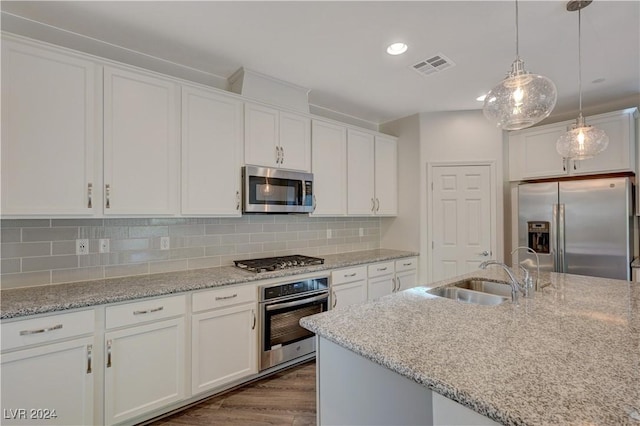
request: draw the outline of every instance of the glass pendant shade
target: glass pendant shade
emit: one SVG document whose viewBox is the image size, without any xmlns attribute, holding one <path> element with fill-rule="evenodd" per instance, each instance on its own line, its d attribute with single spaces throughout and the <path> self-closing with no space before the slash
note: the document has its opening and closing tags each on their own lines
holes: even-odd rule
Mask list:
<svg viewBox="0 0 640 426">
<path fill-rule="evenodd" d="M 557 98 L 557 90 L 555 84 L 545 76 L 527 73 L 524 69 L 524 62 L 517 58 L 512 65 L 512 69 L 506 78 L 486 95 L 484 102 L 483 111 L 486 118 L 497 126 L 505 130 L 516 130 L 529 127 L 548 117 L 555 106 Z"/>
<path fill-rule="evenodd" d="M 556 151 L 564 158 L 578 160 L 583 160 L 592 158 L 606 149 L 609 143 L 609 139 L 604 131 L 586 124 L 581 113 L 572 128 L 572 129 L 563 134 L 556 142 Z"/>
</svg>

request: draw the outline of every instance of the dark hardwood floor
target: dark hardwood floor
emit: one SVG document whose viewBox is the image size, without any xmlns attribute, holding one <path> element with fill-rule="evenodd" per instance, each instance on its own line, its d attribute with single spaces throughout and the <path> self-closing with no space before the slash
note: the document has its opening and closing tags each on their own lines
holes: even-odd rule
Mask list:
<svg viewBox="0 0 640 426">
<path fill-rule="evenodd" d="M 312 361 L 292 368 L 238 389 L 209 399 L 193 407 L 152 423 L 153 426 L 216 425 L 288 425 L 303 426 L 316 425 L 315 361 Z"/>
</svg>

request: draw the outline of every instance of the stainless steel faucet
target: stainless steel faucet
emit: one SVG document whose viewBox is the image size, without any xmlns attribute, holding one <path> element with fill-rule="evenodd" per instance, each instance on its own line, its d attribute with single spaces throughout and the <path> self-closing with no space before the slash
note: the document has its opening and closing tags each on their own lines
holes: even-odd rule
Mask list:
<svg viewBox="0 0 640 426">
<path fill-rule="evenodd" d="M 496 265 L 502 267 L 509 277 L 511 282 L 510 281 L 511 288 L 512 302 L 515 303 L 518 301 L 518 297 L 519 291 L 526 295 L 526 288 L 524 284 L 520 283 L 511 269 L 504 263 L 493 260 L 483 262 L 478 266 L 482 269 L 486 269 L 489 265 Z"/>
<path fill-rule="evenodd" d="M 521 249 L 527 250 L 529 252 L 535 255 L 536 259 L 536 278 L 535 283 L 533 287 L 533 291 L 537 291 L 541 290 L 539 285 L 540 267 L 539 257 L 537 252 L 529 247 L 525 246 L 520 246 L 513 249 L 511 253 L 513 255 L 517 251 Z M 529 272 L 523 265 L 519 265 L 525 272 L 525 286 L 529 286 Z"/>
</svg>

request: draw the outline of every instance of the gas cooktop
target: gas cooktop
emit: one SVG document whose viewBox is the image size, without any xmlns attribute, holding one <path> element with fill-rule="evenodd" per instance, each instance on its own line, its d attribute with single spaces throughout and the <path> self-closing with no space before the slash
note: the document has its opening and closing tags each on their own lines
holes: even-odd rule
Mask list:
<svg viewBox="0 0 640 426">
<path fill-rule="evenodd" d="M 289 255 L 291 256 L 272 257 L 256 259 L 238 260 L 234 261 L 235 266 L 250 271 L 258 273 L 298 267 L 323 264 L 325 259 L 299 255 Z"/>
</svg>

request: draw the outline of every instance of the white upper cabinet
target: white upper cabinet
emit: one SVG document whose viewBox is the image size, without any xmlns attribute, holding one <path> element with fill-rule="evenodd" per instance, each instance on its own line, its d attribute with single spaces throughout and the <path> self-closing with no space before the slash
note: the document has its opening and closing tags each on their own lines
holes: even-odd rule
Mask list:
<svg viewBox="0 0 640 426">
<path fill-rule="evenodd" d="M 310 171 L 311 163 L 311 122 L 309 118 L 298 114 L 283 112 L 273 108 L 251 103 L 245 103 L 245 163 L 258 166 L 275 167 L 297 170 Z"/>
<path fill-rule="evenodd" d="M 374 135 L 349 128 L 347 142 L 347 169 L 348 193 L 347 210 L 349 215 L 372 215 L 375 210 L 374 183 L 374 170 L 375 166 L 374 161 L 375 156 Z"/>
<path fill-rule="evenodd" d="M 240 180 L 241 175 L 243 140 L 243 104 L 240 100 L 211 91 L 189 87 L 182 87 L 182 182 L 182 203 L 181 214 L 189 215 L 241 216 Z"/>
<path fill-rule="evenodd" d="M 101 184 L 97 172 L 101 154 L 99 117 L 101 97 L 100 68 L 91 62 L 72 55 L 68 55 L 51 48 L 44 49 L 2 38 L 2 202 L 1 209 L 3 215 L 69 215 L 80 216 L 93 215 L 100 203 L 100 192 L 95 188 Z"/>
<path fill-rule="evenodd" d="M 178 213 L 179 151 L 178 121 L 179 117 L 179 88 L 176 83 L 142 73 L 111 67 L 104 67 L 104 213 L 118 215 L 138 214 L 159 215 L 174 215 Z"/>
<path fill-rule="evenodd" d="M 509 158 L 510 180 L 515 181 L 527 179 L 559 177 L 573 175 L 582 175 L 619 172 L 635 172 L 635 156 L 636 148 L 635 123 L 637 115 L 637 109 L 631 109 L 598 115 L 586 118 L 587 124 L 597 127 L 605 131 L 609 138 L 609 145 L 606 150 L 592 159 L 579 161 L 566 160 L 559 156 L 556 150 L 556 140 L 567 131 L 574 122 L 573 120 L 512 132 L 509 135 Z"/>
<path fill-rule="evenodd" d="M 367 215 L 387 215 L 391 216 L 397 214 L 397 142 L 395 138 L 389 137 L 376 136 L 349 128 L 347 144 L 348 148 L 348 214 L 360 216 Z"/>
<path fill-rule="evenodd" d="M 347 214 L 347 131 L 345 126 L 317 120 L 312 121 L 312 171 L 314 175 L 314 192 L 316 199 L 316 208 L 312 215 L 317 216 L 327 215 L 332 216 L 341 216 Z"/>
<path fill-rule="evenodd" d="M 375 136 L 375 195 L 376 207 L 375 214 L 380 215 L 397 215 L 397 208 L 398 180 L 397 175 L 398 171 L 397 158 L 397 140 L 394 138 Z"/>
</svg>

